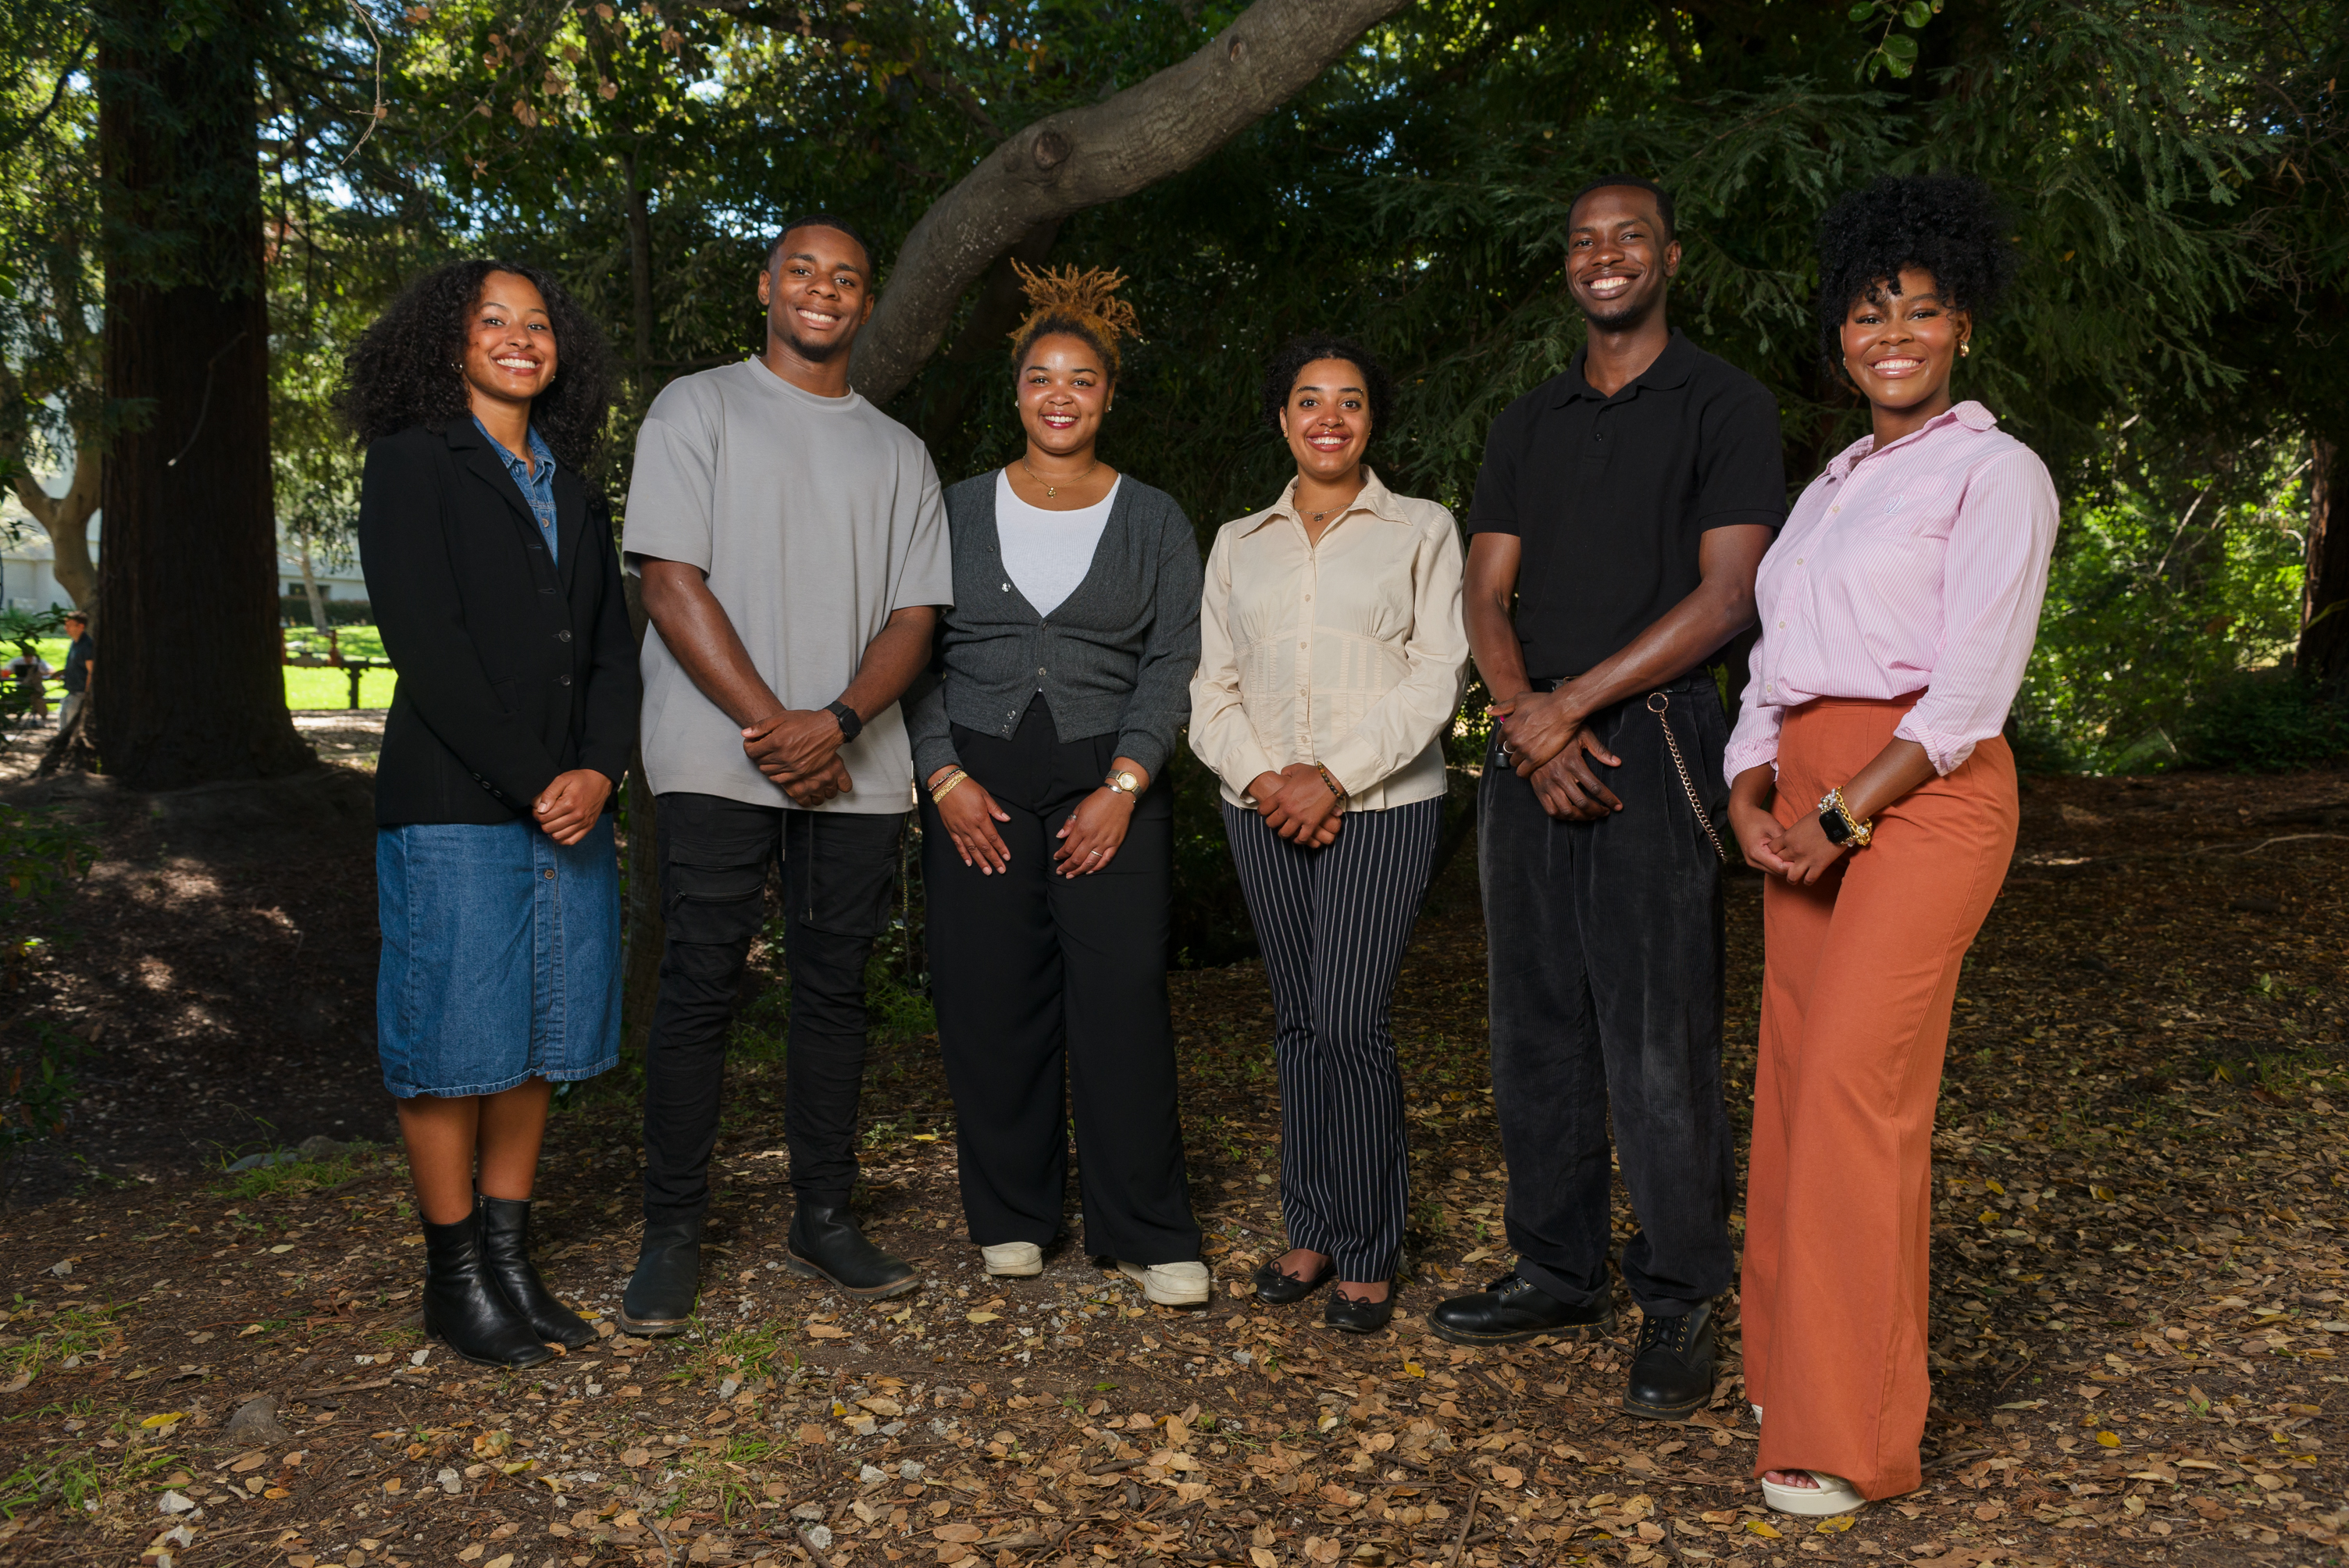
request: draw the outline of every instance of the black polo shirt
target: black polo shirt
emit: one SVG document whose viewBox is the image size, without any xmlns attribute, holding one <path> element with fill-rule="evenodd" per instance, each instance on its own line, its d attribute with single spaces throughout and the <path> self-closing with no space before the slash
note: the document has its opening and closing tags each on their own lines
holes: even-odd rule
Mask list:
<svg viewBox="0 0 2349 1568">
<path fill-rule="evenodd" d="M 1466 531 L 1517 535 L 1522 549 L 1515 622 L 1530 679 L 1578 676 L 1621 649 L 1698 586 L 1700 536 L 1713 528 L 1742 524 L 1780 525 L 1787 511 L 1778 418 L 1774 397 L 1757 380 L 1692 345 L 1676 328 L 1655 363 L 1610 398 L 1601 397 L 1582 377 L 1588 349 L 1578 352 L 1568 370 L 1510 404 L 1492 427 Z"/>
</svg>

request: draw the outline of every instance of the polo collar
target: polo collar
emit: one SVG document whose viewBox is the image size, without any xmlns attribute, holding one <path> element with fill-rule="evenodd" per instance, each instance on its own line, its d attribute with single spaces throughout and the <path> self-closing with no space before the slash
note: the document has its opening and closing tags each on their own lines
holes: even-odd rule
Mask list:
<svg viewBox="0 0 2349 1568">
<path fill-rule="evenodd" d="M 1409 521 L 1402 513 L 1392 492 L 1378 477 L 1374 469 L 1365 464 L 1364 469 L 1364 487 L 1354 500 L 1340 514 L 1340 520 L 1356 511 L 1367 511 L 1384 520 L 1407 526 Z M 1258 528 L 1278 519 L 1287 519 L 1303 526 L 1303 519 L 1294 501 L 1298 480 L 1293 476 L 1278 500 L 1265 513 L 1257 524 Z"/>
<path fill-rule="evenodd" d="M 1997 417 L 1976 400 L 1968 400 L 1955 405 L 1911 433 L 1879 449 L 1886 453 L 1919 442 L 1942 429 L 1957 425 L 1978 435 L 1996 428 Z M 1826 476 L 1838 481 L 1848 477 L 1853 468 L 1863 459 L 1878 454 L 1871 436 L 1858 439 L 1837 454 L 1826 466 Z"/>
<path fill-rule="evenodd" d="M 1615 396 L 1637 389 L 1667 390 L 1685 386 L 1694 369 L 1697 352 L 1677 326 L 1671 328 L 1667 345 L 1651 364 Z M 1583 376 L 1588 352 L 1587 344 L 1576 351 L 1553 406 L 1562 407 L 1579 398 L 1601 403 L 1612 400 L 1589 385 Z"/>
</svg>

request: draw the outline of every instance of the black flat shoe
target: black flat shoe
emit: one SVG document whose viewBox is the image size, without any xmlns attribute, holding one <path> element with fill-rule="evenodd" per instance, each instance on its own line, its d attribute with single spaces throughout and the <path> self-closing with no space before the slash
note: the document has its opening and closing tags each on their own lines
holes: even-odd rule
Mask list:
<svg viewBox="0 0 2349 1568">
<path fill-rule="evenodd" d="M 638 1263 L 625 1293 L 618 1321 L 621 1329 L 638 1337 L 669 1337 L 684 1333 L 691 1319 L 697 1295 L 702 1221 L 697 1220 L 647 1222 L 641 1241 Z"/>
<path fill-rule="evenodd" d="M 864 1237 L 846 1208 L 818 1208 L 802 1202 L 796 1212 L 788 1235 L 786 1269 L 798 1277 L 823 1279 L 848 1294 L 864 1299 L 885 1299 L 909 1292 L 920 1284 L 914 1265 L 884 1251 Z"/>
<path fill-rule="evenodd" d="M 451 1225 L 423 1224 L 427 1253 L 423 1309 L 424 1329 L 464 1360 L 481 1365 L 515 1368 L 535 1366 L 553 1359 L 554 1354 L 508 1301 L 487 1266 L 481 1248 L 479 1215 L 471 1215 Z"/>
<path fill-rule="evenodd" d="M 1394 1315 L 1396 1290 L 1391 1281 L 1386 1297 L 1374 1301 L 1365 1298 L 1349 1297 L 1342 1287 L 1332 1290 L 1325 1303 L 1324 1322 L 1326 1326 L 1344 1332 L 1359 1334 L 1373 1333 L 1385 1328 Z"/>
<path fill-rule="evenodd" d="M 1611 1332 L 1617 1320 L 1611 1301 L 1604 1299 L 1583 1306 L 1571 1306 L 1557 1299 L 1512 1270 L 1481 1292 L 1444 1300 L 1428 1315 L 1432 1330 L 1440 1337 L 1456 1344 L 1476 1346 L 1521 1343 L 1547 1335 L 1566 1339 Z"/>
<path fill-rule="evenodd" d="M 483 1195 L 478 1199 L 481 1249 L 488 1270 L 509 1302 L 542 1341 L 559 1343 L 574 1351 L 595 1340 L 595 1329 L 547 1290 L 528 1256 L 529 1202 L 499 1199 Z"/>
<path fill-rule="evenodd" d="M 1334 1263 L 1325 1264 L 1318 1274 L 1309 1279 L 1288 1274 L 1278 1268 L 1277 1258 L 1259 1265 L 1253 1274 L 1252 1280 L 1257 1299 L 1268 1305 L 1289 1305 L 1303 1299 L 1335 1278 Z"/>
<path fill-rule="evenodd" d="M 1715 1329 L 1713 1303 L 1705 1303 L 1682 1316 L 1645 1316 L 1621 1408 L 1630 1415 L 1669 1422 L 1682 1422 L 1710 1401 L 1714 1383 Z"/>
</svg>

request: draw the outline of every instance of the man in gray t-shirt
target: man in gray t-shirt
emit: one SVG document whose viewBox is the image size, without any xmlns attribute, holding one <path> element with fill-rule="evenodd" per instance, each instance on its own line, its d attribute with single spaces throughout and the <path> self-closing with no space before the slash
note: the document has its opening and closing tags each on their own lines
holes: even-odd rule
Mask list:
<svg viewBox="0 0 2349 1568">
<path fill-rule="evenodd" d="M 870 249 L 840 221 L 818 213 L 785 227 L 759 281 L 768 346 L 761 356 L 672 382 L 654 401 L 639 434 L 622 545 L 651 622 L 643 648 L 642 758 L 655 795 L 667 941 L 647 1059 L 645 1235 L 619 1321 L 637 1336 L 682 1333 L 694 1305 L 728 1030 L 747 953 L 763 921 L 766 872 L 780 857 L 785 893 L 784 951 L 792 988 L 784 1129 L 797 1206 L 787 1245 L 792 1270 L 869 1299 L 898 1295 L 917 1284 L 914 1268 L 864 1239 L 850 1215 L 858 1096 L 866 1046 L 864 971 L 885 917 L 912 789 L 912 758 L 897 699 L 927 662 L 938 607 L 951 603 L 951 565 L 938 480 L 922 442 L 849 388 L 849 346 L 872 308 Z"/>
</svg>

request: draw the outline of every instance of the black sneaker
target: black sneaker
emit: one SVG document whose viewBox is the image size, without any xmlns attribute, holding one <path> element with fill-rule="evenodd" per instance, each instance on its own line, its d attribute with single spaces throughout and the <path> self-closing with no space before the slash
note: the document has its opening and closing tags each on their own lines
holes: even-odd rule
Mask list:
<svg viewBox="0 0 2349 1568">
<path fill-rule="evenodd" d="M 1715 1324 L 1713 1303 L 1706 1303 L 1680 1316 L 1645 1315 L 1621 1408 L 1629 1414 L 1652 1419 L 1681 1422 L 1709 1403 L 1714 1385 Z"/>
<path fill-rule="evenodd" d="M 1617 1318 L 1610 1300 L 1603 1299 L 1586 1305 L 1573 1306 L 1561 1302 L 1512 1270 L 1479 1293 L 1451 1298 L 1440 1304 L 1429 1315 L 1430 1326 L 1439 1337 L 1456 1344 L 1474 1346 L 1521 1343 L 1547 1335 L 1565 1338 L 1612 1332 Z"/>
</svg>

